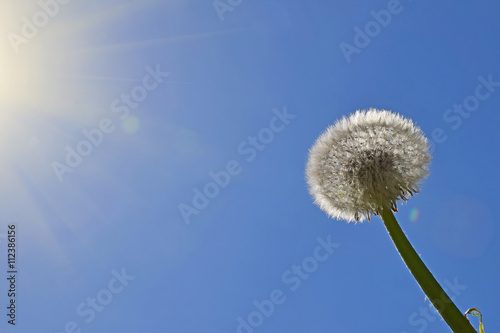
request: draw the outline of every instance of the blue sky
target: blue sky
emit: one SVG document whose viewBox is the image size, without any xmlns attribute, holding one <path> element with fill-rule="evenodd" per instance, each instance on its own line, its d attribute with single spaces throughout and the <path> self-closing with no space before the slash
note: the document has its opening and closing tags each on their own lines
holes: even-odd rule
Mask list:
<svg viewBox="0 0 500 333">
<path fill-rule="evenodd" d="M 323 130 L 344 115 L 371 107 L 392 110 L 412 119 L 433 143 L 431 173 L 421 189 L 396 216 L 411 242 L 462 312 L 473 306 L 482 312 L 487 333 L 500 327 L 499 304 L 498 218 L 494 212 L 500 200 L 498 171 L 500 137 L 497 129 L 500 118 L 499 4 L 495 1 L 399 1 L 325 1 L 318 3 L 290 0 L 217 2 L 218 13 L 212 0 L 84 1 L 4 1 L 1 6 L 0 97 L 0 141 L 2 181 L 0 219 L 1 305 L 5 312 L 10 301 L 7 268 L 8 225 L 16 224 L 16 327 L 9 324 L 4 313 L 0 326 L 4 332 L 174 332 L 178 333 L 323 332 L 445 332 L 448 328 L 428 307 L 428 302 L 399 257 L 379 218 L 356 225 L 330 219 L 312 203 L 303 175 L 309 149 Z M 209 193 L 204 201 L 197 192 Z"/>
</svg>

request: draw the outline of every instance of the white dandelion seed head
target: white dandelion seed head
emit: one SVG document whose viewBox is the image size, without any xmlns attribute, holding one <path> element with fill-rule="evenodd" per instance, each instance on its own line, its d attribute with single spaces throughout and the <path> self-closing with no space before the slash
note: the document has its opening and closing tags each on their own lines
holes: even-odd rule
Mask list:
<svg viewBox="0 0 500 333">
<path fill-rule="evenodd" d="M 397 210 L 397 200 L 406 200 L 419 190 L 419 183 L 429 175 L 429 165 L 431 160 L 428 141 L 419 128 L 415 126 L 411 120 L 389 111 L 372 109 L 366 110 L 359 110 L 348 117 L 344 117 L 328 128 L 317 140 L 310 150 L 306 170 L 306 178 L 309 186 L 309 190 L 317 205 L 331 217 L 348 221 L 362 221 L 370 218 L 370 214 L 377 215 L 380 208 L 390 208 Z"/>
</svg>

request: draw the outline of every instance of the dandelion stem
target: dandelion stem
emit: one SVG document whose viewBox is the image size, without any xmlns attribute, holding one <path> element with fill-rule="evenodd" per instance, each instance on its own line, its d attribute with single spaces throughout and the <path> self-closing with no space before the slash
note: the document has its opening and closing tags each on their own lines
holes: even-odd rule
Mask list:
<svg viewBox="0 0 500 333">
<path fill-rule="evenodd" d="M 406 265 L 426 295 L 454 333 L 477 333 L 477 332 L 448 296 L 425 265 L 411 244 L 408 240 L 390 209 L 380 209 L 380 214 L 387 230 L 398 251 Z"/>
</svg>

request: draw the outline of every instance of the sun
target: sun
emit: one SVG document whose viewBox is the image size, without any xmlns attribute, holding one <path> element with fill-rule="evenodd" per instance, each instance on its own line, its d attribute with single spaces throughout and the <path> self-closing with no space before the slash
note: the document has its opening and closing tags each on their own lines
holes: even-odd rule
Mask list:
<svg viewBox="0 0 500 333">
<path fill-rule="evenodd" d="M 41 90 L 42 84 L 41 78 L 44 72 L 43 59 L 43 49 L 40 45 L 39 41 L 34 40 L 32 41 L 23 37 L 22 30 L 24 16 L 23 13 L 29 12 L 27 5 L 20 4 L 15 2 L 3 2 L 0 7 L 0 104 L 2 107 L 1 113 L 28 104 L 32 98 L 26 98 L 34 92 Z M 19 44 L 13 43 L 13 38 L 24 38 L 25 44 Z"/>
<path fill-rule="evenodd" d="M 39 87 L 41 86 L 40 80 L 43 68 L 39 62 L 37 51 L 35 50 L 31 53 L 15 54 L 8 45 L 0 45 L 0 102 L 4 108 L 13 108 L 28 104 L 29 100 L 28 96 Z"/>
<path fill-rule="evenodd" d="M 82 207 L 93 205 L 95 199 L 79 192 L 94 181 L 113 179 L 117 176 L 106 171 L 107 159 L 97 153 L 92 156 L 90 167 L 82 167 L 63 183 L 59 182 L 52 166 L 54 161 L 64 161 L 67 155 L 67 147 L 75 147 L 75 143 L 82 139 L 82 131 L 94 128 L 102 119 L 115 116 L 112 112 L 111 106 L 114 100 L 142 80 L 141 62 L 166 57 L 154 48 L 158 45 L 165 49 L 163 44 L 213 36 L 209 33 L 186 36 L 136 40 L 137 36 L 129 36 L 127 28 L 130 20 L 140 11 L 158 4 L 164 6 L 165 0 L 121 0 L 101 1 L 97 0 L 79 1 L 0 0 L 0 175 L 0 195 L 3 199 L 3 208 L 0 217 L 3 221 L 18 220 L 36 229 L 32 234 L 39 234 L 42 241 L 33 245 L 53 246 L 60 257 L 66 257 L 58 245 L 59 236 L 52 230 L 60 230 L 60 223 L 67 221 L 70 228 L 74 225 L 75 212 L 65 200 L 66 193 L 77 194 L 79 203 L 88 200 Z M 44 5 L 60 3 L 59 13 L 51 16 L 48 24 L 38 24 L 38 33 L 26 34 L 26 20 L 36 24 Z M 140 122 L 133 118 L 122 124 L 124 132 L 140 138 Z M 131 141 L 117 135 L 106 143 L 121 150 Z M 12 41 L 19 36 L 23 42 L 17 45 Z"/>
<path fill-rule="evenodd" d="M 44 37 L 36 38 L 16 47 L 12 42 L 10 36 L 22 36 L 23 19 L 33 11 L 32 4 L 28 4 L 11 1 L 1 1 L 0 6 L 0 153 L 2 157 L 1 163 L 18 159 L 20 155 L 19 151 L 24 151 L 24 144 L 29 142 L 33 129 L 32 125 L 39 110 L 49 105 L 46 97 L 47 87 L 54 86 L 54 80 L 50 79 L 47 53 L 52 51 L 50 47 L 43 47 Z"/>
<path fill-rule="evenodd" d="M 84 26 L 78 29 L 79 20 L 73 21 L 64 18 L 71 11 L 69 7 L 59 7 L 58 16 L 51 17 L 39 2 L 0 1 L 0 150 L 3 154 L 5 149 L 12 142 L 30 142 L 34 133 L 55 119 L 69 123 L 79 121 L 98 108 L 90 101 L 86 101 L 85 97 L 90 95 L 88 82 L 78 81 L 78 76 L 87 69 L 88 56 L 73 53 L 75 49 L 85 48 L 85 44 L 92 31 Z"/>
</svg>

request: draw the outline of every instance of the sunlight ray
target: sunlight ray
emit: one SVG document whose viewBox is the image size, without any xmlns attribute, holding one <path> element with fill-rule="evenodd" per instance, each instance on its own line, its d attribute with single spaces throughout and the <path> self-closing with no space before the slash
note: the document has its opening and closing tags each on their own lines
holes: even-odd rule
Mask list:
<svg viewBox="0 0 500 333">
<path fill-rule="evenodd" d="M 117 81 L 130 82 L 134 82 L 141 83 L 142 79 L 127 78 L 117 77 L 96 76 L 91 75 L 69 75 L 66 77 L 70 77 L 76 79 L 86 80 L 107 81 Z"/>
<path fill-rule="evenodd" d="M 74 50 L 76 52 L 110 52 L 121 51 L 122 49 L 133 48 L 147 47 L 154 46 L 158 44 L 167 43 L 174 43 L 194 40 L 230 34 L 240 32 L 252 30 L 250 27 L 245 29 L 239 29 L 219 31 L 200 33 L 178 36 L 169 37 L 147 40 L 138 41 L 114 44 L 100 45 L 90 46 L 84 49 Z"/>
</svg>

